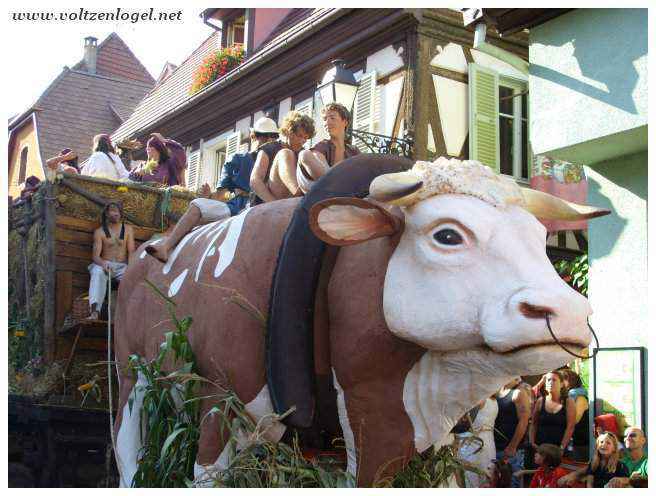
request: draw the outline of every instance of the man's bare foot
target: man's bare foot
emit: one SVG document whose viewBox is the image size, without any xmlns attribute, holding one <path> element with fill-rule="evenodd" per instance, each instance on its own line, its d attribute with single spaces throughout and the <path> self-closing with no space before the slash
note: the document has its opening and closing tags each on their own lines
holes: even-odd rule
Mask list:
<svg viewBox="0 0 656 496">
<path fill-rule="evenodd" d="M 144 249 L 147 253 L 163 263 L 166 263 L 168 260 L 168 250 L 164 246 L 156 245 L 149 245 Z"/>
<path fill-rule="evenodd" d="M 97 311 L 92 311 L 88 317 L 87 316 L 87 320 L 98 320 L 99 318 L 99 312 Z"/>
</svg>

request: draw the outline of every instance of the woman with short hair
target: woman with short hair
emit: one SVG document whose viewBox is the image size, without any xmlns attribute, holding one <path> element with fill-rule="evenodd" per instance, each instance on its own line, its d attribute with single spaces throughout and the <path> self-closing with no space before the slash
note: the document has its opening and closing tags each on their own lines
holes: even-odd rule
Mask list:
<svg viewBox="0 0 656 496">
<path fill-rule="evenodd" d="M 279 129 L 282 139 L 267 144 L 260 148 L 250 178 L 250 186 L 256 197 L 253 204 L 257 204 L 301 195 L 296 173 L 298 154 L 302 149 L 306 141 L 314 136 L 315 132 L 314 122 L 310 116 L 296 111 L 289 111 Z"/>
</svg>

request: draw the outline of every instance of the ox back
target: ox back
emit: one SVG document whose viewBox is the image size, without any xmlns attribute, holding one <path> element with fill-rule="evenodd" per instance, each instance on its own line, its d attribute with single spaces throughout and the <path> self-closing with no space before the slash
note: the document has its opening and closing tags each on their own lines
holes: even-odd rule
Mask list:
<svg viewBox="0 0 656 496">
<path fill-rule="evenodd" d="M 329 198 L 342 197 L 352 197 L 365 198 L 369 193 L 369 187 L 373 179 L 382 174 L 399 172 L 412 168 L 413 162 L 405 158 L 388 155 L 362 154 L 343 161 L 323 176 L 297 206 L 284 236 L 272 282 L 266 336 L 266 370 L 268 386 L 275 412 L 281 415 L 294 406 L 296 410 L 285 418 L 285 423 L 290 427 L 307 428 L 312 425 L 315 412 L 315 392 L 313 328 L 315 298 L 322 260 L 326 245 L 314 235 L 310 229 L 308 220 L 310 208 L 316 203 Z"/>
</svg>

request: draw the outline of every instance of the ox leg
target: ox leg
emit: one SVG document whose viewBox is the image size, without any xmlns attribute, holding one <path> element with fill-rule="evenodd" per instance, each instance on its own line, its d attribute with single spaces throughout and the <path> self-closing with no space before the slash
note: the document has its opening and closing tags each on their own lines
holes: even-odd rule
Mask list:
<svg viewBox="0 0 656 496">
<path fill-rule="evenodd" d="M 258 437 L 240 430 L 234 433 L 234 438 L 230 438 L 232 434 L 228 426 L 232 421 L 232 416 L 222 423 L 219 414 L 206 415 L 217 402 L 216 397 L 203 400 L 201 408 L 201 418 L 205 419 L 201 427 L 198 456 L 194 469 L 194 486 L 199 487 L 213 486 L 217 474 L 229 468 L 233 454 L 255 443 L 259 443 L 263 441 L 278 442 L 282 437 L 285 431 L 285 426 L 280 422 L 276 420 L 268 389 L 266 384 L 255 399 L 245 405 L 246 412 L 251 416 L 257 426 Z"/>
<path fill-rule="evenodd" d="M 347 391 L 342 389 L 333 370 L 334 385 L 337 391 L 337 400 L 339 417 L 347 450 L 347 470 L 353 477 L 359 487 L 369 487 L 392 476 L 404 467 L 415 452 L 411 427 L 401 422 L 403 411 L 396 411 L 392 402 L 375 402 L 368 390 L 385 389 L 385 384 L 364 384 Z M 383 393 L 379 398 L 387 398 Z"/>
<path fill-rule="evenodd" d="M 120 487 L 131 487 L 134 476 L 137 470 L 137 457 L 142 445 L 140 424 L 144 395 L 142 387 L 146 385 L 146 381 L 140 373 L 136 382 L 127 376 L 121 378 L 119 412 L 115 422 L 116 440 L 116 461 L 120 476 Z M 132 407 L 130 411 L 130 401 L 132 401 Z"/>
</svg>

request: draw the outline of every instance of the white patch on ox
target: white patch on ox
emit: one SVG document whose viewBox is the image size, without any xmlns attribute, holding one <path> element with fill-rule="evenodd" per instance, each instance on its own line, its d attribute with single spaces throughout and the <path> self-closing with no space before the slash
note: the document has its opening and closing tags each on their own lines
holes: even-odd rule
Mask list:
<svg viewBox="0 0 656 496">
<path fill-rule="evenodd" d="M 178 243 L 173 252 L 172 252 L 162 270 L 162 274 L 168 274 L 171 268 L 178 256 L 182 251 L 185 245 L 196 238 L 200 237 L 205 230 L 206 226 L 201 227 L 193 230 L 189 233 Z"/>
<path fill-rule="evenodd" d="M 140 434 L 140 416 L 144 398 L 143 387 L 148 383 L 141 373 L 138 373 L 138 378 L 129 397 L 132 401 L 131 413 L 128 401 L 123 408 L 121 424 L 116 439 L 116 447 L 117 451 L 116 456 L 119 472 L 121 476 L 120 483 L 120 487 L 131 487 L 134 476 L 137 470 L 137 458 L 142 445 Z"/>
<path fill-rule="evenodd" d="M 210 234 L 214 234 L 207 246 L 198 264 L 194 280 L 195 280 L 197 283 L 205 260 L 209 255 L 210 251 L 215 252 L 212 250 L 215 250 L 214 243 L 223 232 L 228 224 L 230 224 L 234 218 L 234 217 L 221 223 L 216 226 L 216 230 L 207 232 L 206 237 L 210 235 Z"/>
<path fill-rule="evenodd" d="M 159 238 L 153 241 L 150 241 L 144 244 L 144 248 L 146 246 L 151 246 L 156 244 L 162 241 L 162 238 Z M 144 259 L 148 253 L 144 250 L 140 255 L 139 257 L 140 259 Z"/>
<path fill-rule="evenodd" d="M 218 262 L 214 272 L 214 277 L 217 278 L 224 272 L 233 261 L 239 239 L 246 216 L 245 212 L 233 218 L 234 219 L 230 226 L 225 238 L 218 249 L 220 254 Z"/>
<path fill-rule="evenodd" d="M 245 405 L 245 410 L 253 419 L 256 425 L 256 435 L 247 434 L 241 429 L 237 431 L 236 436 L 230 439 L 215 462 L 210 465 L 201 465 L 195 462 L 194 469 L 194 487 L 206 487 L 211 486 L 216 475 L 230 466 L 232 454 L 245 448 L 255 443 L 259 443 L 265 440 L 275 443 L 281 439 L 286 429 L 285 425 L 278 421 L 273 408 L 268 387 L 265 385 L 255 398 Z"/>
<path fill-rule="evenodd" d="M 175 280 L 171 284 L 168 293 L 168 297 L 172 297 L 176 296 L 180 289 L 190 269 L 185 269 L 182 273 L 177 276 Z"/>
<path fill-rule="evenodd" d="M 505 367 L 495 370 L 495 361 L 492 353 L 472 351 L 468 352 L 441 353 L 427 351 L 408 373 L 404 382 L 403 399 L 405 409 L 413 425 L 416 450 L 421 453 L 433 445 L 441 446 L 448 443 L 449 432 L 463 414 L 481 400 L 492 394 L 512 379 L 513 375 L 504 375 Z"/>
<path fill-rule="evenodd" d="M 337 379 L 334 368 L 332 369 L 334 386 L 337 392 L 337 403 L 339 420 L 341 425 L 347 453 L 347 472 L 353 476 L 353 481 L 355 481 L 357 470 L 357 461 L 354 434 L 351 428 L 345 403 L 345 399 L 344 392 Z"/>
</svg>

